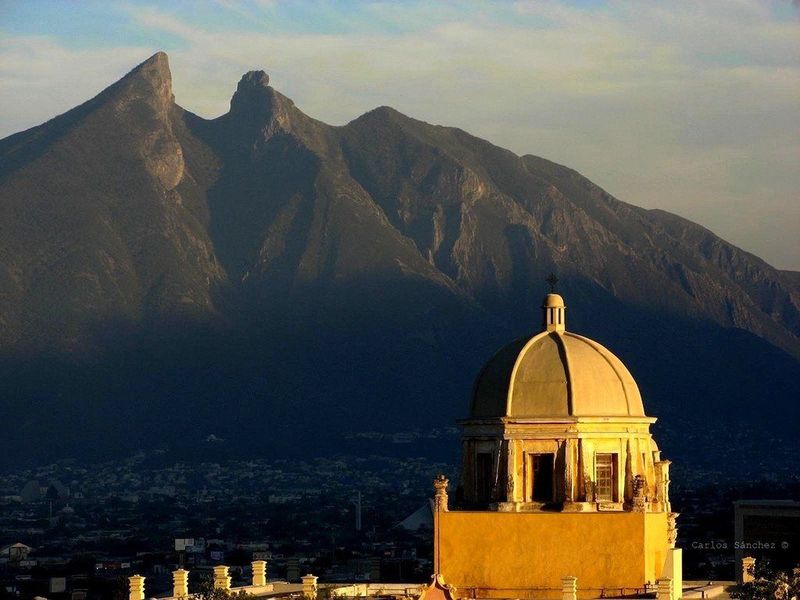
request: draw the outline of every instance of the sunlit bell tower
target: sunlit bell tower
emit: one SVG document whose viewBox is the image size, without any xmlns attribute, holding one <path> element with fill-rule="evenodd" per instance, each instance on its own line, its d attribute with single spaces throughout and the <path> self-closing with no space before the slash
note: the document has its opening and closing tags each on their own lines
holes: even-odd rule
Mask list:
<svg viewBox="0 0 800 600">
<path fill-rule="evenodd" d="M 469 417 L 461 422 L 463 451 L 459 491 L 452 507 L 437 499 L 435 556 L 437 573 L 456 588 L 475 588 L 488 597 L 508 596 L 511 588 L 515 597 L 545 596 L 560 588 L 562 576 L 577 577 L 578 596 L 597 597 L 602 593 L 651 591 L 659 578 L 680 579 L 680 551 L 673 550 L 676 536 L 675 517 L 669 502 L 669 461 L 662 459 L 649 427 L 656 419 L 645 415 L 640 392 L 629 371 L 617 357 L 599 343 L 566 330 L 566 306 L 561 296 L 552 292 L 544 297 L 542 329 L 538 334 L 513 341 L 496 353 L 481 371 L 475 383 Z"/>
</svg>

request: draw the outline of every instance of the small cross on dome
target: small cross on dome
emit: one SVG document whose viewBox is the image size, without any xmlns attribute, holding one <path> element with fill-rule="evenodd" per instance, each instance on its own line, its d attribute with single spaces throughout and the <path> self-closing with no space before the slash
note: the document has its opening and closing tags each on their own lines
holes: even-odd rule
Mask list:
<svg viewBox="0 0 800 600">
<path fill-rule="evenodd" d="M 549 285 L 551 293 L 555 293 L 555 289 L 557 284 L 559 280 L 554 272 L 551 272 L 545 280 Z"/>
</svg>

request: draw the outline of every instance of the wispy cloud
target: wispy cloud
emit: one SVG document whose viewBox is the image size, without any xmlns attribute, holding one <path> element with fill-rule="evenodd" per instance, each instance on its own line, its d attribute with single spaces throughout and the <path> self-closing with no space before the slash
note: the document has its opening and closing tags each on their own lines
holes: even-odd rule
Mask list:
<svg viewBox="0 0 800 600">
<path fill-rule="evenodd" d="M 274 84 L 311 115 L 339 125 L 378 105 L 387 104 L 423 120 L 460 127 L 520 153 L 535 153 L 575 167 L 619 197 L 639 205 L 676 211 L 700 222 L 779 265 L 800 268 L 800 247 L 792 241 L 800 227 L 800 177 L 795 166 L 800 158 L 800 45 L 797 18 L 780 15 L 777 4 L 752 0 L 654 3 L 626 1 L 587 7 L 546 0 L 503 4 L 402 3 L 378 2 L 364 4 L 248 2 L 218 0 L 219 19 L 202 18 L 153 4 L 132 4 L 123 9 L 132 29 L 144 32 L 170 52 L 177 102 L 208 118 L 225 112 L 238 75 L 247 70 L 264 67 Z M 83 100 L 158 48 L 135 45 L 71 51 L 63 40 L 11 36 L 0 44 L 0 86 L 16 93 L 0 93 L 0 113 L 14 116 L 2 124 L 6 132 L 38 122 Z M 68 85 L 62 73 L 80 63 L 68 95 L 57 92 L 58 82 Z M 19 65 L 7 70 L 10 57 Z"/>
<path fill-rule="evenodd" d="M 70 48 L 48 37 L 38 36 L 4 36 L 0 34 L 0 116 L 0 136 L 4 136 L 38 124 L 84 102 L 121 77 L 145 58 L 149 49 L 138 46 L 118 46 L 111 52 L 100 52 L 95 49 L 80 49 Z"/>
</svg>

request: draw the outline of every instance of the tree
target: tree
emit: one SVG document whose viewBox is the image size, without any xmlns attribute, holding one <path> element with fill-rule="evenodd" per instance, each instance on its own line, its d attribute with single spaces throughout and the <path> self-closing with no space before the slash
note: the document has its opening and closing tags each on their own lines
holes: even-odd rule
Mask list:
<svg viewBox="0 0 800 600">
<path fill-rule="evenodd" d="M 211 580 L 206 579 L 200 583 L 197 591 L 190 594 L 197 600 L 246 600 L 255 599 L 255 596 L 242 590 L 235 592 L 229 590 L 215 589 Z"/>
<path fill-rule="evenodd" d="M 800 598 L 800 565 L 789 571 L 774 571 L 769 568 L 769 564 L 765 561 L 757 561 L 753 575 L 753 581 L 744 584 L 730 596 L 743 600 L 789 600 Z"/>
</svg>

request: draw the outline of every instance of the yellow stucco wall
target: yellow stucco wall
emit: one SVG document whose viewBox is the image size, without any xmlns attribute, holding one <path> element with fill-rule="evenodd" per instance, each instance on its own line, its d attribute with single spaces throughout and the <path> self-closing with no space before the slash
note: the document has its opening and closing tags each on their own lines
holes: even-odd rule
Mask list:
<svg viewBox="0 0 800 600">
<path fill-rule="evenodd" d="M 609 513 L 520 513 L 452 511 L 436 513 L 435 551 L 438 556 L 439 571 L 447 583 L 459 588 L 459 596 L 469 588 L 476 588 L 483 597 L 516 597 L 520 598 L 555 597 L 552 590 L 560 590 L 562 576 L 577 576 L 578 594 L 582 597 L 598 597 L 601 589 L 616 593 L 641 589 L 647 581 L 653 583 L 660 577 L 668 550 L 666 513 Z"/>
</svg>

